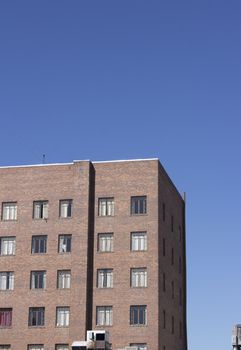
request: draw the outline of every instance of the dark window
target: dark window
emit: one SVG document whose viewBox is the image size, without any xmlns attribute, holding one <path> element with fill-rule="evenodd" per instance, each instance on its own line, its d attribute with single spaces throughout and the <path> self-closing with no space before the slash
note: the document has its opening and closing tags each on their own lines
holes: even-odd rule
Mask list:
<svg viewBox="0 0 241 350">
<path fill-rule="evenodd" d="M 36 327 L 40 326 L 44 326 L 44 325 L 45 307 L 32 307 L 30 308 L 29 309 L 29 318 L 28 325 L 31 326 Z"/>
<path fill-rule="evenodd" d="M 97 342 L 99 340 L 103 341 L 101 340 L 105 340 L 105 335 L 106 334 L 102 333 L 97 334 L 99 333 L 96 334 L 96 338 Z"/>
<path fill-rule="evenodd" d="M 182 270 L 182 266 L 181 257 L 179 257 L 179 274 L 181 274 Z"/>
<path fill-rule="evenodd" d="M 163 310 L 163 327 L 165 330 L 166 326 L 166 312 L 167 311 Z"/>
<path fill-rule="evenodd" d="M 0 350 L 11 350 L 11 345 L 7 344 L 3 345 L 0 345 Z"/>
<path fill-rule="evenodd" d="M 0 308 L 0 327 L 3 328 L 11 327 L 12 323 L 12 309 L 10 308 Z"/>
<path fill-rule="evenodd" d="M 182 338 L 182 322 L 179 322 L 179 337 Z"/>
<path fill-rule="evenodd" d="M 36 219 L 47 219 L 48 217 L 48 201 L 44 200 L 42 201 L 34 201 L 33 204 L 33 218 Z"/>
<path fill-rule="evenodd" d="M 46 271 L 32 271 L 31 274 L 31 280 L 30 285 L 31 289 L 45 289 L 46 287 Z"/>
<path fill-rule="evenodd" d="M 180 243 L 182 239 L 182 233 L 181 226 L 179 226 L 179 239 Z"/>
<path fill-rule="evenodd" d="M 163 274 L 163 292 L 167 291 L 166 290 L 166 277 L 164 272 Z"/>
<path fill-rule="evenodd" d="M 174 229 L 174 218 L 172 214 L 171 219 L 171 230 L 173 233 Z"/>
<path fill-rule="evenodd" d="M 41 254 L 46 253 L 47 249 L 47 236 L 43 235 L 39 236 L 32 236 L 32 254 Z"/>
<path fill-rule="evenodd" d="M 163 216 L 163 221 L 165 221 L 166 213 L 165 203 L 163 203 L 162 208 L 163 214 L 162 212 Z"/>
<path fill-rule="evenodd" d="M 134 196 L 136 197 L 131 197 L 131 214 L 134 215 L 139 215 L 146 214 L 147 212 L 147 201 L 146 196 Z"/>
<path fill-rule="evenodd" d="M 130 309 L 130 324 L 133 325 L 146 325 L 146 317 L 147 309 L 146 305 L 139 305 L 137 306 L 131 306 Z"/>
<path fill-rule="evenodd" d="M 172 322 L 171 333 L 174 334 L 174 316 L 172 316 Z"/>
<path fill-rule="evenodd" d="M 174 248 L 172 248 L 171 255 L 171 265 L 174 265 Z"/>
<path fill-rule="evenodd" d="M 182 288 L 179 288 L 179 304 L 181 307 L 182 303 Z"/>
<path fill-rule="evenodd" d="M 164 237 L 163 239 L 163 256 L 167 255 L 166 254 L 166 242 Z"/>
<path fill-rule="evenodd" d="M 62 218 L 68 218 L 72 216 L 72 199 L 68 199 L 64 200 L 60 200 L 59 205 L 59 216 Z"/>
<path fill-rule="evenodd" d="M 70 235 L 60 235 L 59 238 L 59 253 L 67 253 L 71 252 L 71 242 L 72 236 Z"/>
<path fill-rule="evenodd" d="M 172 295 L 172 299 L 174 299 L 174 281 L 171 282 Z"/>
</svg>

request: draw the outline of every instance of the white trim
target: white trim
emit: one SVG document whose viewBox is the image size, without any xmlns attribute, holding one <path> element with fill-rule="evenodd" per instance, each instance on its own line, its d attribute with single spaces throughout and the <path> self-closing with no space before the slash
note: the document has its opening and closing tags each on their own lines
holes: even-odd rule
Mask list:
<svg viewBox="0 0 241 350">
<path fill-rule="evenodd" d="M 5 166 L 0 166 L 0 169 L 9 168 L 16 168 L 33 167 L 38 167 L 51 166 L 68 165 L 73 165 L 73 163 L 52 163 L 48 164 L 37 164 L 21 165 Z"/>
<path fill-rule="evenodd" d="M 131 159 L 121 160 L 117 160 L 101 161 L 94 161 L 91 163 L 111 163 L 118 162 L 116 163 L 121 162 L 133 162 L 144 161 L 148 161 L 159 160 L 159 158 L 148 158 L 144 159 Z"/>
</svg>

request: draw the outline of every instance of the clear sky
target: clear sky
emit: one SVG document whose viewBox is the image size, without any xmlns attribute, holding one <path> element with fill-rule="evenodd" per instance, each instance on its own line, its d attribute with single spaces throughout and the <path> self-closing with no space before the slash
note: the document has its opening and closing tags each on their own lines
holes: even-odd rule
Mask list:
<svg viewBox="0 0 241 350">
<path fill-rule="evenodd" d="M 218 349 L 226 350 L 231 348 L 230 342 L 232 325 L 241 321 L 241 279 L 239 258 L 241 254 L 241 42 L 241 0 L 164 0 L 160 1 L 144 0 L 66 0 L 16 1 L 0 1 L 0 165 L 11 165 L 41 163 L 42 153 L 46 153 L 46 162 L 70 162 L 74 159 L 108 160 L 115 159 L 158 157 L 181 192 L 187 191 L 187 256 L 188 278 L 188 327 L 189 349 L 194 350 Z"/>
</svg>

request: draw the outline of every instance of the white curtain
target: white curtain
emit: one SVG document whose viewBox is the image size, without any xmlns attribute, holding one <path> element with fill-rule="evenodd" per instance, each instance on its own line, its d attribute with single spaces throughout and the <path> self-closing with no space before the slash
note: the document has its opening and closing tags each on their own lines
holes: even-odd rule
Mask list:
<svg viewBox="0 0 241 350">
<path fill-rule="evenodd" d="M 111 270 L 99 270 L 98 273 L 98 287 L 101 288 L 112 288 L 113 286 L 113 271 Z"/>
<path fill-rule="evenodd" d="M 1 239 L 1 255 L 14 255 L 15 253 L 15 238 L 11 237 L 6 237 Z"/>
<path fill-rule="evenodd" d="M 135 251 L 142 250 L 146 250 L 147 248 L 147 238 L 145 233 L 132 233 L 132 250 Z"/>
<path fill-rule="evenodd" d="M 106 325 L 112 325 L 113 321 L 113 316 L 112 307 L 98 307 L 97 310 L 97 325 L 103 326 Z"/>
<path fill-rule="evenodd" d="M 1 272 L 0 275 L 0 290 L 8 290 L 6 289 L 13 290 L 14 288 L 14 276 L 13 272 Z"/>
<path fill-rule="evenodd" d="M 15 204 L 4 204 L 3 207 L 3 219 L 6 220 L 16 220 L 17 218 L 17 205 Z"/>
<path fill-rule="evenodd" d="M 132 287 L 146 287 L 147 285 L 147 273 L 146 269 L 132 269 Z"/>
<path fill-rule="evenodd" d="M 68 345 L 57 345 L 56 348 L 56 350 L 69 350 L 69 349 Z"/>
<path fill-rule="evenodd" d="M 65 307 L 67 308 L 58 308 L 57 311 L 57 326 L 64 327 L 70 326 L 69 325 L 69 308 Z"/>
<path fill-rule="evenodd" d="M 28 350 L 44 350 L 44 346 L 42 345 L 29 345 L 28 348 Z"/>
<path fill-rule="evenodd" d="M 61 289 L 65 289 L 70 288 L 71 276 L 71 275 L 70 271 L 59 271 L 58 274 L 58 282 L 59 280 L 58 287 Z"/>
<path fill-rule="evenodd" d="M 100 234 L 99 237 L 99 251 L 104 252 L 108 252 L 113 251 L 113 235 L 111 234 Z"/>
</svg>

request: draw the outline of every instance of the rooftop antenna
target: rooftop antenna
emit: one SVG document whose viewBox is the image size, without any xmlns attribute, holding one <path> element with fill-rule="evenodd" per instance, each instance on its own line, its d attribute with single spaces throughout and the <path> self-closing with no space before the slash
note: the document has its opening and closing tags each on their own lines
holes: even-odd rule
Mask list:
<svg viewBox="0 0 241 350">
<path fill-rule="evenodd" d="M 43 154 L 42 159 L 42 164 L 45 164 L 45 154 Z"/>
</svg>

